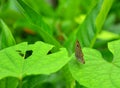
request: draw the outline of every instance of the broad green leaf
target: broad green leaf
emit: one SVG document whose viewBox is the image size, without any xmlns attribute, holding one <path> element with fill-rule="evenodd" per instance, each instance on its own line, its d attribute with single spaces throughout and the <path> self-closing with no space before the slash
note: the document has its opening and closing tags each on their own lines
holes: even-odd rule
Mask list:
<svg viewBox="0 0 120 88">
<path fill-rule="evenodd" d="M 97 38 L 97 36 L 100 31 L 101 30 L 106 17 L 112 5 L 113 1 L 114 0 L 99 0 L 99 2 L 96 1 L 95 3 L 95 7 L 93 9 L 87 16 L 85 20 L 82 25 L 80 25 L 78 29 L 79 29 L 77 33 L 77 37 L 81 44 L 81 46 L 93 47 Z M 109 6 L 108 4 L 109 2 Z"/>
<path fill-rule="evenodd" d="M 75 58 L 73 54 L 72 58 L 73 58 L 69 65 L 70 70 L 73 76 L 80 84 L 89 88 L 118 88 L 120 87 L 119 83 L 120 83 L 120 54 L 119 55 L 120 51 L 119 52 L 120 48 L 120 40 L 116 40 L 118 41 L 115 41 L 108 43 L 108 46 L 109 50 L 113 53 L 113 57 L 114 56 L 112 61 L 111 62 L 107 62 L 102 56 L 100 52 L 94 49 L 86 48 L 83 49 L 84 57 L 86 63 L 84 64 L 79 63 Z"/>
<path fill-rule="evenodd" d="M 5 47 L 11 46 L 16 44 L 13 36 L 11 32 L 10 31 L 10 30 L 7 26 L 3 21 L 4 20 L 0 20 L 0 26 L 2 30 L 1 29 L 0 40 L 0 49 L 7 48 Z"/>
<path fill-rule="evenodd" d="M 68 54 L 65 48 L 61 48 L 60 51 L 56 52 L 57 53 L 47 54 L 53 47 L 52 45 L 46 44 L 42 42 L 38 41 L 40 42 L 36 42 L 35 44 L 30 44 L 29 46 L 26 42 L 7 48 L 0 51 L 0 79 L 6 77 L 10 76 L 19 78 L 20 79 L 27 75 L 31 75 L 35 74 L 33 75 L 42 74 L 50 74 L 55 72 L 61 69 L 70 59 L 68 56 Z M 27 51 L 31 51 L 32 53 L 32 55 L 26 58 L 24 57 L 26 57 L 26 53 Z"/>
<path fill-rule="evenodd" d="M 31 23 L 31 24 L 35 26 L 35 30 L 44 40 L 45 41 L 56 46 L 57 50 L 60 46 L 61 48 L 61 46 L 58 41 L 56 41 L 54 37 L 52 35 L 50 31 L 51 31 L 50 27 L 44 22 L 41 15 L 36 12 L 25 3 L 21 0 L 17 0 L 20 6 L 20 8 L 23 13 L 28 19 Z"/>
</svg>

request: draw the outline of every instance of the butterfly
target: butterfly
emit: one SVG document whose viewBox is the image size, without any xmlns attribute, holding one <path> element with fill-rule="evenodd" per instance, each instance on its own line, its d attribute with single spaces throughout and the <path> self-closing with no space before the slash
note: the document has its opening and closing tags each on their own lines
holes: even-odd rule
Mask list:
<svg viewBox="0 0 120 88">
<path fill-rule="evenodd" d="M 83 55 L 79 41 L 77 39 L 75 46 L 75 55 L 78 60 L 83 64 L 85 64 L 85 59 L 84 61 Z"/>
</svg>

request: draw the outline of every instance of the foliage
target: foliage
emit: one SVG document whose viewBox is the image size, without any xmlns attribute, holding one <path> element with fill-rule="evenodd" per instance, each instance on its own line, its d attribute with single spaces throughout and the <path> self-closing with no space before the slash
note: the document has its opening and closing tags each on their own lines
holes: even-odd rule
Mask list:
<svg viewBox="0 0 120 88">
<path fill-rule="evenodd" d="M 69 65 L 71 67 L 69 67 L 71 71 L 73 76 L 80 84 L 84 85 L 89 88 L 112 88 L 116 87 L 119 88 L 119 80 L 120 82 L 119 77 L 120 75 L 118 73 L 120 72 L 119 69 L 119 57 L 120 59 L 119 51 L 118 51 L 120 48 L 119 49 L 120 40 L 119 40 L 117 41 L 116 41 L 108 43 L 108 49 L 112 52 L 113 56 L 114 57 L 112 61 L 109 62 L 105 60 L 102 56 L 100 52 L 94 49 L 87 48 L 83 48 L 84 57 L 86 61 L 86 64 L 84 65 L 79 64 L 75 59 L 72 60 Z M 99 84 L 101 83 L 102 85 Z M 74 59 L 74 56 L 73 57 Z"/>
<path fill-rule="evenodd" d="M 87 1 L 79 0 L 1 0 L 0 3 L 0 88 L 118 88 L 120 87 L 119 82 L 120 82 L 119 75 L 120 71 L 119 66 L 119 62 L 120 54 L 119 56 L 120 44 L 119 36 L 120 32 L 120 14 L 119 10 L 120 8 L 120 4 L 119 0 L 113 1 L 115 0 L 85 0 Z M 85 64 L 80 63 L 75 56 L 75 43 L 77 39 L 79 41 L 81 46 L 85 61 Z"/>
</svg>

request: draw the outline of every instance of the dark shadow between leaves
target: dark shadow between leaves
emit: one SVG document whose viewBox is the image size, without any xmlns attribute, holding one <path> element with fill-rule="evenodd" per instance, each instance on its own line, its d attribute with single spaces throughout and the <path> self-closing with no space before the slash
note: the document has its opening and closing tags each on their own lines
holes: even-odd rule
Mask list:
<svg viewBox="0 0 120 88">
<path fill-rule="evenodd" d="M 106 61 L 111 62 L 113 61 L 113 55 L 108 49 L 104 49 L 100 51 L 102 52 L 101 53 L 103 57 Z"/>
</svg>

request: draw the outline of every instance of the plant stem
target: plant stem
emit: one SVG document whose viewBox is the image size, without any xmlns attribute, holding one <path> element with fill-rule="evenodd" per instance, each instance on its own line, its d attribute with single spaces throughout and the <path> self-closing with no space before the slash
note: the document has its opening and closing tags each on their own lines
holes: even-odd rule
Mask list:
<svg viewBox="0 0 120 88">
<path fill-rule="evenodd" d="M 75 79 L 71 84 L 71 88 L 75 88 Z"/>
<path fill-rule="evenodd" d="M 22 88 L 22 76 L 19 80 L 19 88 Z"/>
</svg>

